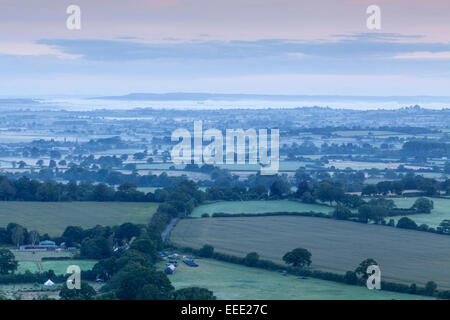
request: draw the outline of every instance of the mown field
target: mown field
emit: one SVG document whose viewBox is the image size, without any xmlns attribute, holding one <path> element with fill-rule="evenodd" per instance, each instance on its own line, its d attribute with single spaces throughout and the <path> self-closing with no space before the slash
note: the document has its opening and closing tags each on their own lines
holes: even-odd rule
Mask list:
<svg viewBox="0 0 450 320">
<path fill-rule="evenodd" d="M 315 212 L 330 213 L 335 209 L 324 205 L 309 204 L 293 201 L 275 201 L 234 201 L 218 202 L 199 206 L 195 208 L 191 215 L 193 217 L 199 217 L 205 213 L 211 215 L 214 213 L 223 213 L 236 214 L 243 213 L 252 214 L 276 212 L 308 212 L 312 211 Z"/>
<path fill-rule="evenodd" d="M 192 268 L 181 263 L 174 274 L 169 276 L 172 285 L 177 289 L 195 286 L 204 287 L 214 292 L 217 298 L 222 300 L 243 299 L 293 300 L 318 299 L 354 300 L 359 299 L 365 300 L 392 299 L 404 300 L 413 299 L 426 299 L 426 297 L 382 291 L 369 290 L 363 287 L 351 286 L 343 284 L 311 278 L 303 279 L 291 275 L 285 276 L 277 272 L 269 271 L 208 259 L 195 260 L 199 264 L 199 268 Z"/>
<path fill-rule="evenodd" d="M 380 266 L 383 279 L 388 281 L 423 284 L 430 280 L 434 281 L 444 288 L 450 288 L 450 237 L 441 235 L 374 225 L 369 225 L 321 218 L 303 217 L 270 217 L 222 218 L 188 219 L 181 220 L 170 235 L 170 240 L 179 245 L 199 248 L 205 244 L 211 244 L 220 252 L 243 257 L 250 252 L 258 252 L 262 258 L 282 263 L 282 256 L 287 252 L 298 247 L 306 248 L 312 252 L 312 268 L 344 274 L 347 270 L 354 270 L 365 258 L 374 258 Z"/>
<path fill-rule="evenodd" d="M 434 203 L 434 208 L 431 212 L 431 214 L 422 214 L 407 216 L 415 221 L 418 225 L 425 224 L 431 227 L 435 227 L 439 226 L 440 222 L 445 219 L 450 219 L 450 199 L 438 198 L 430 198 Z M 392 198 L 398 208 L 410 208 L 414 203 L 417 199 L 415 196 L 411 198 Z M 401 217 L 395 217 L 394 220 L 398 221 Z"/>
<path fill-rule="evenodd" d="M 73 255 L 73 253 L 68 251 L 28 251 L 12 250 L 13 253 L 15 257 L 15 260 L 20 261 L 36 262 L 40 262 L 44 257 L 59 258 L 71 258 Z"/>
<path fill-rule="evenodd" d="M 86 227 L 92 227 L 98 224 L 105 225 L 118 225 L 127 222 L 146 224 L 157 209 L 158 203 L 139 203 L 117 202 L 26 202 L 12 201 L 10 202 L 0 202 L 0 226 L 5 226 L 12 222 L 20 224 L 31 230 L 35 229 L 41 233 L 48 233 L 52 236 L 58 236 L 70 225 Z"/>
<path fill-rule="evenodd" d="M 16 272 L 19 273 L 23 273 L 27 271 L 29 271 L 33 273 L 39 272 L 40 271 L 39 266 L 37 262 L 31 262 L 26 261 L 22 262 L 19 262 L 18 267 Z"/>
<path fill-rule="evenodd" d="M 40 270 L 38 262 L 31 262 L 23 261 L 19 262 L 17 273 L 22 273 L 28 270 L 31 272 L 47 271 L 52 270 L 57 274 L 66 274 L 67 267 L 71 265 L 75 265 L 79 266 L 81 270 L 91 270 L 97 261 L 91 260 L 63 260 L 59 261 L 48 261 L 40 262 Z"/>
<path fill-rule="evenodd" d="M 41 263 L 42 269 L 44 271 L 52 270 L 57 274 L 66 274 L 67 268 L 67 267 L 71 265 L 75 265 L 79 266 L 81 270 L 91 270 L 97 262 L 98 261 L 92 260 L 65 260 L 61 261 L 45 261 Z"/>
</svg>

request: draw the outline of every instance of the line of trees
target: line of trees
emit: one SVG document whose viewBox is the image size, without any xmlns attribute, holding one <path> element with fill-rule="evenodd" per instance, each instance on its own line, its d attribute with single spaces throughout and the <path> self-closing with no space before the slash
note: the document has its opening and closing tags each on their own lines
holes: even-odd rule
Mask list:
<svg viewBox="0 0 450 320">
<path fill-rule="evenodd" d="M 26 177 L 22 177 L 16 180 L 11 180 L 4 176 L 0 176 L 0 200 L 7 201 L 100 201 L 133 201 L 138 202 L 155 200 L 152 193 L 146 193 L 138 191 L 136 184 L 130 182 L 126 182 L 122 184 L 116 189 L 107 185 L 102 183 L 96 184 L 80 184 L 73 181 L 67 183 L 45 182 L 41 182 L 37 180 L 33 180 Z"/>
</svg>

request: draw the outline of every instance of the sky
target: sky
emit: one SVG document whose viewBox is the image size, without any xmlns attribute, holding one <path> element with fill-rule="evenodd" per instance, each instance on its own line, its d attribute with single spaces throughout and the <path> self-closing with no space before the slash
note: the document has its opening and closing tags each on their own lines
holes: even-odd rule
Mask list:
<svg viewBox="0 0 450 320">
<path fill-rule="evenodd" d="M 228 93 L 331 95 L 425 95 L 448 96 L 450 85 L 450 1 L 444 0 L 210 0 L 0 0 L 0 97 L 24 97 L 53 95 L 82 96 L 119 95 L 134 92 L 195 92 Z M 81 10 L 81 30 L 69 30 L 66 25 L 67 9 L 71 5 L 77 5 Z M 366 22 L 370 15 L 366 11 L 371 4 L 380 7 L 381 30 L 369 30 Z"/>
</svg>

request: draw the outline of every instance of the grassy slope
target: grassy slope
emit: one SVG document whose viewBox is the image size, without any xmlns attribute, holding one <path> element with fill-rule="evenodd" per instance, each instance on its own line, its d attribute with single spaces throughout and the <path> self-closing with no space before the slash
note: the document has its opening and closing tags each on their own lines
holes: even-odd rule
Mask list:
<svg viewBox="0 0 450 320">
<path fill-rule="evenodd" d="M 300 279 L 294 276 L 284 276 L 279 273 L 207 259 L 195 260 L 199 264 L 199 268 L 191 268 L 181 263 L 174 274 L 168 277 L 176 289 L 194 286 L 204 287 L 212 290 L 218 299 L 267 299 L 271 300 L 288 299 L 343 299 L 347 300 L 356 299 L 372 300 L 379 299 L 422 299 L 426 297 L 380 291 L 375 292 L 362 287 L 351 286 L 334 282 L 315 279 Z"/>
<path fill-rule="evenodd" d="M 428 233 L 408 230 L 400 230 L 395 228 L 318 218 L 302 217 L 250 217 L 246 218 L 222 218 L 188 219 L 180 221 L 169 237 L 174 243 L 198 248 L 207 243 L 212 245 L 220 252 L 241 256 L 253 251 L 258 252 L 262 258 L 282 263 L 281 257 L 288 251 L 298 247 L 306 248 L 312 252 L 313 268 L 341 273 L 354 269 L 363 260 L 370 257 L 375 259 L 380 264 L 383 280 L 390 281 L 423 284 L 430 280 L 436 281 L 441 287 L 450 288 L 450 278 L 447 273 L 450 268 L 450 237 Z"/>
<path fill-rule="evenodd" d="M 36 229 L 41 233 L 48 233 L 53 236 L 57 236 L 61 234 L 68 225 L 76 225 L 84 227 L 92 227 L 98 224 L 105 225 L 117 225 L 125 222 L 142 223 L 148 223 L 150 218 L 156 210 L 158 204 L 154 203 L 101 202 L 20 202 L 13 201 L 9 202 L 0 202 L 0 226 L 5 226 L 11 222 L 18 223 L 28 228 L 28 230 Z"/>
<path fill-rule="evenodd" d="M 426 224 L 432 227 L 437 227 L 443 219 L 450 219 L 450 199 L 433 198 L 431 199 L 434 203 L 434 208 L 430 214 L 423 214 L 408 216 L 413 220 L 419 225 L 422 224 Z M 394 201 L 398 208 L 410 208 L 418 198 L 414 197 L 412 198 L 393 198 Z M 395 220 L 397 221 L 402 217 L 396 217 Z"/>
<path fill-rule="evenodd" d="M 259 213 L 282 212 L 307 212 L 312 211 L 317 212 L 330 213 L 335 209 L 322 205 L 301 203 L 294 201 L 229 201 L 225 202 L 219 202 L 203 205 L 195 208 L 191 215 L 193 217 L 200 217 L 202 214 L 207 213 L 211 215 L 214 213 L 232 213 L 236 214 L 241 213 Z"/>
</svg>

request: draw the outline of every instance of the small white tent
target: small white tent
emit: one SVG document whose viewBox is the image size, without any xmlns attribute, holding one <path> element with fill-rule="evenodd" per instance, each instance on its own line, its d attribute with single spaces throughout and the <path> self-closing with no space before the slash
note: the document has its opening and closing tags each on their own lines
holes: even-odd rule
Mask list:
<svg viewBox="0 0 450 320">
<path fill-rule="evenodd" d="M 54 281 L 53 283 L 50 279 L 48 280 L 44 283 L 44 286 L 54 286 L 55 285 Z"/>
</svg>

